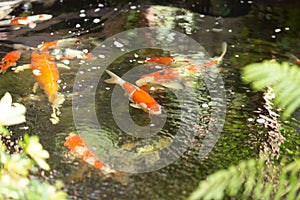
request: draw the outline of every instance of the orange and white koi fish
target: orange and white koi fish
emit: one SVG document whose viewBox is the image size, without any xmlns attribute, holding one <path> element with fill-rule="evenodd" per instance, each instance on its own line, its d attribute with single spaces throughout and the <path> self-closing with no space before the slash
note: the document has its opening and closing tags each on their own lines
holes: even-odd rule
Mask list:
<svg viewBox="0 0 300 200">
<path fill-rule="evenodd" d="M 138 87 L 120 78 L 120 77 L 108 70 L 105 71 L 112 77 L 109 79 L 105 80 L 106 83 L 115 84 L 117 84 L 121 86 L 128 96 L 130 100 L 134 103 L 130 104 L 131 106 L 142 110 L 150 114 L 156 115 L 161 114 L 161 106 L 157 103 L 155 99 L 149 95 L 146 91 L 142 90 Z"/>
<path fill-rule="evenodd" d="M 52 15 L 46 14 L 42 14 L 38 15 L 29 16 L 21 17 L 16 17 L 11 19 L 0 21 L 0 26 L 22 26 L 27 25 L 31 28 L 34 28 L 36 26 L 36 22 L 37 23 L 49 20 L 52 18 Z"/>
<path fill-rule="evenodd" d="M 64 144 L 64 146 L 68 147 L 70 151 L 71 151 L 77 155 L 79 157 L 85 162 L 91 165 L 100 170 L 105 174 L 115 173 L 116 171 L 112 169 L 101 161 L 96 158 L 92 152 L 90 152 L 84 140 L 78 135 L 73 132 L 71 132 L 66 138 L 66 140 Z"/>
<path fill-rule="evenodd" d="M 185 88 L 184 87 L 182 83 L 182 82 L 186 81 L 187 78 L 193 77 L 196 75 L 201 73 L 201 69 L 206 68 L 220 64 L 226 52 L 227 47 L 227 43 L 223 43 L 222 48 L 223 50 L 222 55 L 216 58 L 213 58 L 207 61 L 199 63 L 194 63 L 190 65 L 185 66 L 176 68 L 169 68 L 141 76 L 136 82 L 136 85 L 140 87 L 146 85 L 150 85 L 152 84 L 157 85 L 161 85 L 165 87 L 177 90 Z"/>
<path fill-rule="evenodd" d="M 64 48 L 69 48 L 67 47 L 78 45 L 82 39 L 83 38 L 68 38 L 64 39 L 58 40 L 48 42 L 44 42 L 36 47 L 43 52 L 47 52 L 49 49 L 54 48 L 59 48 L 57 49 Z"/>
<path fill-rule="evenodd" d="M 22 52 L 23 51 L 17 50 L 13 51 L 12 51 L 6 54 L 3 58 L 0 63 L 0 73 L 4 73 L 7 69 L 13 66 L 16 66 L 16 62 L 20 59 Z"/>
</svg>

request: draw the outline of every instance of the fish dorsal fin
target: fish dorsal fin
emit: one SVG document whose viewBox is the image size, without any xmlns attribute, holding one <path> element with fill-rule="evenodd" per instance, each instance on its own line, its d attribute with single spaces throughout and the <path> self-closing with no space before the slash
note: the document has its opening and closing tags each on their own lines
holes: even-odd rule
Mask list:
<svg viewBox="0 0 300 200">
<path fill-rule="evenodd" d="M 142 109 L 142 106 L 140 104 L 134 103 L 130 103 L 130 106 L 134 108 L 141 109 Z"/>
<path fill-rule="evenodd" d="M 184 89 L 184 87 L 182 83 L 178 81 L 174 81 L 170 82 L 162 83 L 161 85 L 168 88 L 178 90 Z"/>
</svg>

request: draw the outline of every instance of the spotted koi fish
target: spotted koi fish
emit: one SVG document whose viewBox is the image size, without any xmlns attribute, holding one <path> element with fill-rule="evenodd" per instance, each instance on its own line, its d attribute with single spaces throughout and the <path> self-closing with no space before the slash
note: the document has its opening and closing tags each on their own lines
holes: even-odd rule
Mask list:
<svg viewBox="0 0 300 200">
<path fill-rule="evenodd" d="M 17 50 L 16 51 L 12 51 L 6 54 L 3 58 L 0 63 L 0 73 L 2 73 L 6 72 L 7 69 L 13 66 L 16 66 L 16 62 L 20 59 L 22 52 L 23 51 Z"/>
<path fill-rule="evenodd" d="M 146 91 L 142 90 L 138 87 L 120 78 L 120 77 L 108 70 L 105 71 L 112 77 L 109 79 L 105 80 L 106 83 L 115 84 L 117 84 L 121 86 L 128 96 L 129 98 L 133 103 L 129 105 L 135 108 L 141 109 L 146 112 L 150 114 L 156 115 L 161 114 L 161 106 L 156 102 L 154 98 L 149 95 Z"/>
<path fill-rule="evenodd" d="M 36 22 L 37 23 L 49 20 L 52 18 L 52 15 L 46 14 L 42 14 L 38 15 L 29 16 L 21 17 L 16 17 L 11 19 L 0 21 L 0 26 L 24 26 L 28 25 L 30 28 L 34 28 L 36 26 Z"/>
<path fill-rule="evenodd" d="M 68 147 L 68 149 L 74 153 L 79 157 L 85 162 L 89 164 L 102 171 L 103 173 L 108 174 L 116 172 L 116 171 L 112 169 L 101 161 L 96 158 L 92 152 L 90 152 L 84 140 L 78 135 L 73 132 L 71 132 L 66 138 L 66 140 L 64 144 L 64 146 Z"/>
<path fill-rule="evenodd" d="M 161 85 L 168 88 L 177 90 L 185 88 L 184 87 L 182 83 L 183 82 L 188 78 L 192 77 L 200 73 L 202 69 L 207 68 L 218 65 L 222 60 L 226 52 L 227 47 L 227 43 L 223 43 L 222 48 L 223 50 L 222 55 L 216 58 L 213 58 L 207 61 L 199 63 L 196 63 L 176 68 L 169 68 L 165 69 L 145 75 L 141 76 L 136 82 L 136 85 L 140 87 L 145 85 L 149 85 L 153 84 L 156 85 Z"/>
</svg>

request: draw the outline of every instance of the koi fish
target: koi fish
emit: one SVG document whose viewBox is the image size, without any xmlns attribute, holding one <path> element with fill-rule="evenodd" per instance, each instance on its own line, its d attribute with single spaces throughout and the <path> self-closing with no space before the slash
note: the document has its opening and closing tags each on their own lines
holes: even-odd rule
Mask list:
<svg viewBox="0 0 300 200">
<path fill-rule="evenodd" d="M 66 138 L 64 145 L 65 146 L 69 148 L 69 150 L 73 152 L 85 162 L 89 164 L 102 171 L 103 173 L 108 174 L 116 172 L 116 171 L 112 169 L 101 161 L 96 158 L 92 152 L 90 152 L 84 140 L 78 135 L 73 132 L 71 132 Z"/>
<path fill-rule="evenodd" d="M 73 46 L 80 43 L 81 38 L 68 38 L 64 39 L 58 40 L 48 42 L 44 42 L 36 47 L 43 52 L 47 52 L 49 49 L 54 48 L 66 48 L 72 46 Z"/>
<path fill-rule="evenodd" d="M 54 61 L 54 57 L 50 55 L 40 53 L 32 52 L 31 57 L 31 63 L 30 68 L 31 66 L 32 73 L 35 79 L 39 85 L 45 92 L 47 96 L 50 103 L 54 104 L 57 97 L 57 95 L 59 87 L 57 82 L 59 79 L 59 74 L 56 63 Z"/>
<path fill-rule="evenodd" d="M 156 102 L 154 98 L 149 95 L 146 91 L 142 90 L 133 84 L 130 83 L 125 81 L 115 74 L 108 70 L 105 71 L 112 77 L 109 79 L 105 80 L 106 83 L 115 84 L 116 84 L 120 85 L 129 97 L 130 101 L 134 102 L 130 105 L 135 108 L 141 109 L 146 112 L 150 114 L 156 115 L 161 114 L 161 106 Z"/>
<path fill-rule="evenodd" d="M 158 71 L 145 75 L 141 76 L 136 82 L 136 85 L 140 87 L 145 85 L 149 85 L 153 84 L 157 85 L 161 85 L 168 88 L 177 90 L 185 88 L 184 87 L 182 83 L 182 82 L 186 81 L 187 78 L 193 77 L 196 75 L 201 73 L 201 69 L 206 68 L 220 64 L 226 52 L 227 47 L 227 43 L 223 43 L 222 47 L 223 51 L 220 57 L 210 59 L 210 60 L 200 63 L 194 63 L 190 65 L 185 66 L 176 68 L 169 68 Z"/>
<path fill-rule="evenodd" d="M 63 48 L 65 49 L 49 49 L 49 54 L 55 56 L 57 60 L 61 60 L 65 59 L 69 60 L 76 59 L 85 59 L 92 58 L 92 54 L 91 53 L 87 53 L 87 54 L 79 50 L 76 50 L 68 48 Z"/>
<path fill-rule="evenodd" d="M 3 73 L 9 68 L 13 66 L 16 66 L 16 63 L 19 59 L 22 53 L 22 51 L 16 50 L 17 51 L 12 51 L 6 54 L 3 58 L 0 63 L 0 74 L 1 72 Z"/>
<path fill-rule="evenodd" d="M 189 64 L 189 61 L 187 59 L 183 59 L 178 57 L 166 56 L 162 56 L 164 57 L 152 57 L 148 59 L 145 60 L 145 63 L 154 63 L 170 66 L 178 66 L 186 64 Z"/>
<path fill-rule="evenodd" d="M 22 26 L 27 25 L 31 28 L 33 28 L 36 26 L 36 22 L 37 23 L 49 20 L 52 18 L 52 15 L 46 14 L 42 14 L 38 15 L 29 16 L 21 17 L 16 17 L 11 19 L 0 21 L 0 26 L 14 26 L 18 25 Z"/>
</svg>

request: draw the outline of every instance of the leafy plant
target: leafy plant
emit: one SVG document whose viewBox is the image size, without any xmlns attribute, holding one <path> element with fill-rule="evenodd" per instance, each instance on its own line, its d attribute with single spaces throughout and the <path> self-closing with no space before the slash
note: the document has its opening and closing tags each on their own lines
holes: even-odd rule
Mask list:
<svg viewBox="0 0 300 200">
<path fill-rule="evenodd" d="M 198 187 L 190 196 L 187 200 L 193 200 L 202 199 L 206 200 L 213 199 L 215 200 L 222 199 L 226 196 L 237 197 L 240 199 L 249 199 L 250 197 L 253 199 L 272 199 L 276 200 L 283 199 L 291 200 L 300 199 L 299 193 L 300 187 L 299 179 L 300 173 L 300 158 L 280 169 L 274 166 L 270 168 L 266 165 L 264 159 L 256 160 L 252 159 L 250 160 L 241 162 L 236 166 L 232 166 L 227 169 L 218 171 L 215 173 L 207 177 L 207 179 L 201 182 Z"/>
<path fill-rule="evenodd" d="M 0 139 L 0 200 L 5 199 L 22 199 L 41 200 L 39 199 L 48 200 L 63 200 L 67 199 L 67 195 L 64 191 L 60 189 L 63 185 L 60 181 L 57 181 L 54 186 L 47 182 L 42 182 L 33 176 L 37 171 L 37 166 L 45 170 L 50 170 L 50 168 L 46 161 L 50 154 L 45 150 L 39 142 L 39 138 L 36 136 L 30 136 L 26 134 L 24 137 L 24 141 L 19 142 L 19 146 L 23 147 L 23 151 L 10 154 L 6 151 L 6 147 Z M 7 92 L 0 101 L 0 134 L 4 135 L 8 135 L 11 133 L 3 126 L 19 124 L 26 121 L 25 116 L 26 109 L 23 105 L 16 103 L 12 103 L 12 96 Z"/>
<path fill-rule="evenodd" d="M 256 63 L 250 64 L 245 67 L 243 71 L 243 78 L 246 82 L 251 83 L 254 89 L 259 90 L 264 90 L 267 86 L 271 86 L 274 92 L 276 97 L 275 102 L 278 106 L 285 109 L 283 113 L 283 118 L 290 116 L 300 105 L 300 70 L 299 66 L 290 64 L 286 62 L 280 63 L 273 61 L 265 61 L 261 63 Z"/>
</svg>

